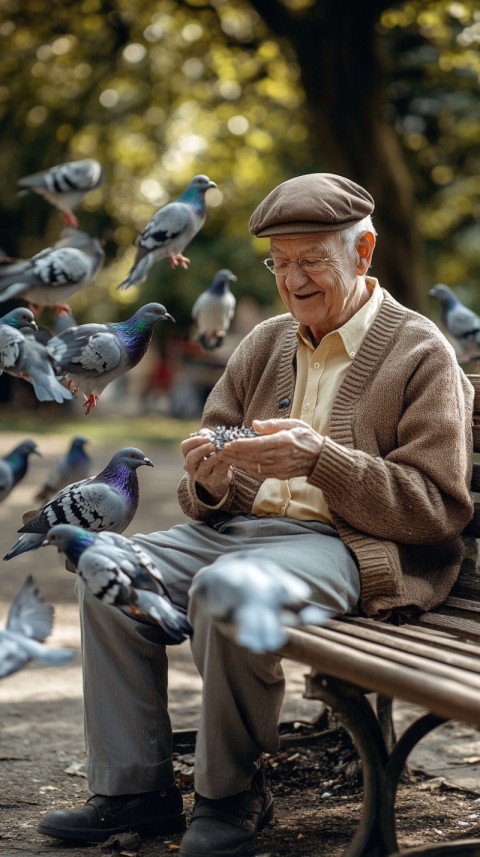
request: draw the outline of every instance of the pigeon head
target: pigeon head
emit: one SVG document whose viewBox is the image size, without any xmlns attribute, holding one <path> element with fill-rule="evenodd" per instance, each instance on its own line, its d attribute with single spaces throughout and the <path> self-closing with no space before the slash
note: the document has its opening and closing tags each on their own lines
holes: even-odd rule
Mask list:
<svg viewBox="0 0 480 857">
<path fill-rule="evenodd" d="M 439 283 L 429 290 L 428 295 L 435 297 L 445 306 L 454 305 L 458 300 L 455 295 L 449 287 L 445 284 Z"/>
<path fill-rule="evenodd" d="M 139 308 L 135 314 L 135 319 L 140 319 L 149 325 L 153 325 L 162 320 L 169 320 L 175 323 L 175 320 L 161 303 L 150 303 Z"/>
<path fill-rule="evenodd" d="M 57 548 L 59 553 L 65 553 L 77 542 L 83 543 L 87 546 L 95 541 L 95 534 L 80 527 L 69 524 L 57 524 L 49 529 L 41 545 L 52 545 Z"/>
<path fill-rule="evenodd" d="M 237 282 L 237 277 L 228 269 L 220 269 L 215 275 L 209 289 L 211 293 L 219 295 L 223 294 L 230 283 Z"/>
<path fill-rule="evenodd" d="M 25 307 L 20 307 L 14 309 L 0 318 L 0 323 L 8 325 L 17 329 L 21 329 L 28 328 L 34 330 L 38 329 L 33 312 L 29 309 Z"/>
<path fill-rule="evenodd" d="M 139 449 L 131 447 L 127 447 L 120 450 L 114 455 L 109 464 L 114 467 L 126 467 L 127 469 L 134 470 L 143 465 L 152 467 L 154 466 L 150 459 Z"/>
<path fill-rule="evenodd" d="M 31 454 L 36 454 L 41 457 L 41 453 L 38 449 L 37 444 L 32 440 L 25 440 L 16 446 L 10 455 L 26 456 L 27 457 Z"/>
<path fill-rule="evenodd" d="M 192 191 L 196 193 L 199 192 L 204 194 L 208 189 L 217 187 L 216 183 L 212 181 L 209 177 L 203 174 L 198 174 L 193 177 L 190 182 L 186 190 L 186 193 Z"/>
<path fill-rule="evenodd" d="M 86 437 L 81 435 L 77 435 L 72 439 L 71 448 L 72 450 L 83 449 L 84 447 L 90 440 Z"/>
</svg>

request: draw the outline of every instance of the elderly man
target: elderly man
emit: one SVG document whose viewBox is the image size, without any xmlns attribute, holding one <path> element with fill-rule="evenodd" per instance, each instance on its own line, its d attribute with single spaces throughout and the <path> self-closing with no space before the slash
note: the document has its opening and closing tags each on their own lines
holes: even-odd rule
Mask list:
<svg viewBox="0 0 480 857">
<path fill-rule="evenodd" d="M 272 817 L 272 800 L 261 761 L 262 752 L 274 753 L 278 746 L 277 724 L 285 686 L 278 654 L 256 654 L 236 644 L 219 624 L 209 620 L 189 586 L 220 557 L 267 559 L 309 584 L 312 600 L 332 615 L 358 610 L 381 618 L 403 604 L 428 609 L 443 600 L 454 582 L 463 555 L 459 534 L 472 514 L 468 488 L 472 391 L 449 344 L 431 321 L 399 304 L 367 273 L 374 252 L 373 201 L 366 189 L 343 177 L 321 173 L 293 178 L 274 189 L 255 210 L 249 223 L 252 234 L 271 239 L 266 262 L 288 311 L 259 324 L 239 345 L 206 403 L 203 427 L 253 425 L 259 436 L 237 439 L 217 451 L 207 431 L 183 441 L 185 475 L 179 486 L 179 502 L 192 521 L 167 531 L 134 537 L 160 567 L 172 600 L 189 611 L 194 660 L 203 678 L 203 700 L 195 754 L 195 808 L 180 849 L 180 857 L 230 857 L 254 854 L 257 833 Z M 38 827 L 43 834 L 99 842 L 114 832 L 132 828 L 166 833 L 184 828 L 181 796 L 174 783 L 167 699 L 165 646 L 158 630 L 138 623 L 81 592 L 84 651 L 85 718 L 92 798 L 82 809 L 52 811 Z"/>
</svg>

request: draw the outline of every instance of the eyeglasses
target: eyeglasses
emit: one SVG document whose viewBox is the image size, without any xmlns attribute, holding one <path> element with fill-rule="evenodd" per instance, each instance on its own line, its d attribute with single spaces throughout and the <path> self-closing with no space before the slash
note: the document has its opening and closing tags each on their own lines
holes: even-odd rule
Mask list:
<svg viewBox="0 0 480 857">
<path fill-rule="evenodd" d="M 333 259 L 335 254 L 326 258 L 301 258 L 297 260 L 275 260 L 270 256 L 261 261 L 271 273 L 278 276 L 286 276 L 290 264 L 294 262 L 300 266 L 302 270 L 308 273 L 314 273 L 322 271 L 327 263 Z"/>
</svg>

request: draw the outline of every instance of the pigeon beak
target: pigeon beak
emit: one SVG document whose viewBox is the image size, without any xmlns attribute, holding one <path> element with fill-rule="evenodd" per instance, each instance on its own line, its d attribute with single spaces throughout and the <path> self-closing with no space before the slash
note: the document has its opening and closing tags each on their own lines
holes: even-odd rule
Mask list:
<svg viewBox="0 0 480 857">
<path fill-rule="evenodd" d="M 43 542 L 42 541 L 41 546 L 46 546 L 50 544 L 50 542 L 48 538 L 45 538 Z"/>
<path fill-rule="evenodd" d="M 211 180 L 210 179 L 208 186 L 208 188 L 216 188 L 217 186 L 217 184 Z"/>
<path fill-rule="evenodd" d="M 162 318 L 165 320 L 169 320 L 175 323 L 175 320 L 171 314 L 167 312 L 166 311 Z"/>
<path fill-rule="evenodd" d="M 145 457 L 143 460 L 143 463 L 148 466 L 153 467 L 154 467 L 154 465 L 149 458 Z"/>
<path fill-rule="evenodd" d="M 39 457 L 43 457 L 41 452 L 37 449 L 32 450 L 32 451 L 34 455 L 35 454 L 39 456 Z"/>
</svg>

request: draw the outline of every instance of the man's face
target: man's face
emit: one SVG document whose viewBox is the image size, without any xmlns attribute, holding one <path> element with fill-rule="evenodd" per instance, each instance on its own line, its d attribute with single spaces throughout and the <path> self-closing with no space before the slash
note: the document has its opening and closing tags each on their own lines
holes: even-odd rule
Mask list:
<svg viewBox="0 0 480 857">
<path fill-rule="evenodd" d="M 283 261 L 290 262 L 284 274 L 276 275 L 277 288 L 284 303 L 293 316 L 302 324 L 310 328 L 314 336 L 319 339 L 326 333 L 341 326 L 357 311 L 365 295 L 365 284 L 358 276 L 356 251 L 346 247 L 341 233 L 329 233 L 325 235 L 277 236 L 271 238 L 270 252 L 276 264 Z M 298 259 L 315 260 L 324 260 L 319 271 L 313 273 L 305 271 L 298 263 Z"/>
</svg>

